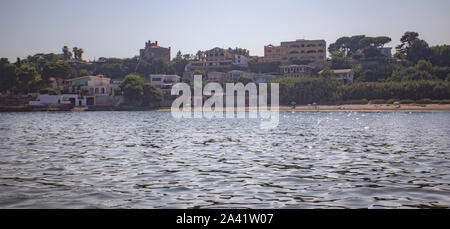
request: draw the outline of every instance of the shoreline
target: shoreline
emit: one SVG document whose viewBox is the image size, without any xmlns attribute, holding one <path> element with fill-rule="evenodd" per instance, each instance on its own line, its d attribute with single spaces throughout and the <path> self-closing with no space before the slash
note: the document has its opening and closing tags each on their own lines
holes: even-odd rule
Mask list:
<svg viewBox="0 0 450 229">
<path fill-rule="evenodd" d="M 450 104 L 428 104 L 424 105 L 410 104 L 397 105 L 387 104 L 366 104 L 364 105 L 350 104 L 348 105 L 318 105 L 316 109 L 312 106 L 298 106 L 294 109 L 290 106 L 280 106 L 278 111 L 308 112 L 450 112 Z M 161 108 L 157 111 L 171 111 L 171 108 Z M 245 111 L 254 110 L 257 108 L 252 108 L 246 107 Z M 244 110 L 243 108 L 238 110 Z"/>
<path fill-rule="evenodd" d="M 450 112 L 450 104 L 407 104 L 400 105 L 386 104 L 366 104 L 362 105 L 358 104 L 349 104 L 345 105 L 317 105 L 316 107 L 312 106 L 298 106 L 294 109 L 290 106 L 280 106 L 278 111 L 307 112 Z M 151 111 L 170 112 L 172 108 L 168 107 L 157 108 L 153 107 L 99 107 L 66 109 L 50 108 L 32 108 L 25 106 L 13 106 L 9 107 L 0 107 L 0 112 L 78 112 L 101 111 Z M 245 111 L 250 111 L 257 110 L 257 108 L 247 107 L 245 108 L 234 108 L 234 110 Z M 224 108 L 224 112 L 228 109 Z"/>
</svg>

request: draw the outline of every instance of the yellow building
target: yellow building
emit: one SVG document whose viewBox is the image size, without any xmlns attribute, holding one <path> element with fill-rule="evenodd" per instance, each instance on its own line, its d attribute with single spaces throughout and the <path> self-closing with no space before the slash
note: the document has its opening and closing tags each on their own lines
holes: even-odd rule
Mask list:
<svg viewBox="0 0 450 229">
<path fill-rule="evenodd" d="M 264 47 L 264 57 L 263 62 L 277 62 L 281 61 L 281 46 L 277 46 L 269 45 Z"/>
<path fill-rule="evenodd" d="M 288 63 L 297 60 L 308 60 L 316 62 L 326 62 L 326 40 L 307 40 L 299 39 L 295 41 L 291 41 L 281 42 L 281 46 L 275 46 L 271 45 L 265 46 L 265 51 L 264 62 L 272 62 L 279 61 L 283 63 Z"/>
</svg>

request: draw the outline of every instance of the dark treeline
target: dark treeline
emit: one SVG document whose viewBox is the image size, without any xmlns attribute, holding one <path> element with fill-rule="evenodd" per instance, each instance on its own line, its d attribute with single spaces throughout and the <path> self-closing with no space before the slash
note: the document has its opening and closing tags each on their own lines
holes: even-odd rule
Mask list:
<svg viewBox="0 0 450 229">
<path fill-rule="evenodd" d="M 126 75 L 134 73 L 142 76 L 146 76 L 150 74 L 175 74 L 182 75 L 186 66 L 194 55 L 181 55 L 181 53 L 169 63 L 160 59 L 156 59 L 150 62 L 142 60 L 138 57 L 119 59 L 121 58 L 100 58 L 96 61 L 92 62 L 87 62 L 82 60 L 82 55 L 84 51 L 80 48 L 74 48 L 75 55 L 70 52 L 68 47 L 64 45 L 62 54 L 56 54 L 52 53 L 46 54 L 41 53 L 29 56 L 25 59 L 18 59 L 13 63 L 5 58 L 1 58 L 0 63 L 0 92 L 9 92 L 13 94 L 20 94 L 33 92 L 37 92 L 50 86 L 51 81 L 60 81 L 73 78 L 90 75 L 104 75 L 114 79 L 122 80 Z"/>
<path fill-rule="evenodd" d="M 343 84 L 332 78 L 318 77 L 290 78 L 281 78 L 273 81 L 280 84 L 280 103 L 284 105 L 288 105 L 293 101 L 299 104 L 310 104 L 314 103 L 323 104 L 333 104 L 352 103 L 358 101 L 361 103 L 366 103 L 372 100 L 420 100 L 424 99 L 437 100 L 445 100 L 450 98 L 450 82 L 441 80 L 425 80 L 394 82 L 358 82 L 351 84 Z"/>
</svg>

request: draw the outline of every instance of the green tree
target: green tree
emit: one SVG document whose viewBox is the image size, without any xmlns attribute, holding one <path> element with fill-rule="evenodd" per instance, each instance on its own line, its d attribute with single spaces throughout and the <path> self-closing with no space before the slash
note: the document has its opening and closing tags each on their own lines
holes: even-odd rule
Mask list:
<svg viewBox="0 0 450 229">
<path fill-rule="evenodd" d="M 278 73 L 279 71 L 280 62 L 261 63 L 253 62 L 249 62 L 249 66 L 248 66 L 250 71 L 256 73 Z"/>
<path fill-rule="evenodd" d="M 239 83 L 243 83 L 241 84 L 248 85 L 246 84 L 251 83 L 253 82 L 253 78 L 249 76 L 242 76 L 238 78 L 237 81 Z"/>
<path fill-rule="evenodd" d="M 154 106 L 158 105 L 162 100 L 163 102 L 163 96 L 159 90 L 152 84 L 148 83 L 144 83 L 143 88 L 143 92 L 142 105 L 145 106 Z"/>
<path fill-rule="evenodd" d="M 17 78 L 17 88 L 16 88 L 18 92 L 28 93 L 29 92 L 35 87 L 38 81 L 38 77 L 37 79 L 38 74 L 36 68 L 31 65 L 27 64 L 23 64 L 20 68 L 18 68 L 16 72 Z"/>
<path fill-rule="evenodd" d="M 380 52 L 380 48 L 384 47 L 384 45 L 392 41 L 390 37 L 383 36 L 379 36 L 381 37 L 366 37 L 360 40 L 359 43 L 359 48 L 362 52 L 366 58 L 373 58 L 383 56 Z"/>
<path fill-rule="evenodd" d="M 38 72 L 38 73 L 42 73 L 44 67 L 46 63 L 51 62 L 56 62 L 63 61 L 64 58 L 62 54 L 46 53 L 48 54 L 41 53 L 39 53 L 32 56 L 28 56 L 26 60 L 21 61 L 21 65 L 22 63 L 26 63 L 29 64 L 35 67 Z"/>
<path fill-rule="evenodd" d="M 416 65 L 416 68 L 421 71 L 425 71 L 431 73 L 433 69 L 433 66 L 431 62 L 429 61 L 424 60 L 422 59 L 421 61 L 420 59 Z"/>
<path fill-rule="evenodd" d="M 123 93 L 124 97 L 128 100 L 130 104 L 135 105 L 140 105 L 142 101 L 144 81 L 139 74 L 128 74 L 119 86 L 120 89 Z"/>
<path fill-rule="evenodd" d="M 407 32 L 400 38 L 401 44 L 396 47 L 397 52 L 396 57 L 400 59 L 405 59 L 415 64 L 422 59 L 429 60 L 431 56 L 432 52 L 428 45 L 426 41 L 419 39 L 419 34 L 416 32 Z"/>
<path fill-rule="evenodd" d="M 236 47 L 235 49 L 229 48 L 228 50 L 238 55 L 248 56 L 246 57 L 248 57 L 250 53 L 249 54 L 249 50 L 242 48 L 240 48 Z"/>
<path fill-rule="evenodd" d="M 181 51 L 179 50 L 176 55 L 175 60 L 179 60 L 178 61 L 183 59 L 183 56 Z"/>
<path fill-rule="evenodd" d="M 85 51 L 81 48 L 75 47 L 73 49 L 74 59 L 79 61 L 83 61 L 82 56 L 84 52 Z"/>
<path fill-rule="evenodd" d="M 357 36 L 347 37 L 342 37 L 338 39 L 337 39 L 335 43 L 330 44 L 328 49 L 330 53 L 333 52 L 339 51 L 343 52 L 345 56 L 350 56 L 359 50 L 359 42 L 366 37 L 364 36 L 366 35 L 355 35 Z"/>
<path fill-rule="evenodd" d="M 179 59 L 174 59 L 174 60 L 170 66 L 170 68 L 173 68 L 177 75 L 182 76 L 184 72 L 186 66 L 189 62 L 189 61 L 185 59 L 177 60 Z"/>
<path fill-rule="evenodd" d="M 204 52 L 200 50 L 199 51 L 198 50 L 196 54 L 197 60 L 202 60 L 204 57 Z"/>
<path fill-rule="evenodd" d="M 81 69 L 79 73 L 80 78 L 81 77 L 85 76 L 89 76 L 93 75 L 93 72 L 86 69 Z"/>
<path fill-rule="evenodd" d="M 160 59 L 155 59 L 150 63 L 146 62 L 145 60 L 141 60 L 140 63 L 137 68 L 137 73 L 142 74 L 140 75 L 157 74 L 174 74 L 176 71 L 173 65 L 169 65 L 166 60 Z M 183 60 L 182 58 L 181 61 Z"/>
<path fill-rule="evenodd" d="M 78 51 L 78 59 L 79 61 L 83 61 L 83 57 L 84 51 L 81 47 Z"/>
<path fill-rule="evenodd" d="M 149 83 L 145 83 L 141 76 L 137 74 L 128 74 L 122 82 L 119 87 L 128 103 L 135 106 L 142 106 L 157 105 L 163 98 L 162 94 L 157 90 L 155 86 Z"/>
<path fill-rule="evenodd" d="M 72 55 L 73 55 L 70 51 L 68 46 L 64 46 L 62 50 L 63 52 L 64 60 L 66 61 L 72 59 Z"/>
<path fill-rule="evenodd" d="M 390 99 L 394 98 L 399 99 L 410 99 L 414 100 L 423 99 L 445 99 L 450 98 L 450 82 L 439 80 L 420 80 L 416 81 L 390 82 L 359 82 L 351 84 L 342 85 L 337 88 L 337 92 L 340 96 L 340 99 L 345 101 L 361 99 L 366 99 L 370 100 L 375 99 Z"/>
<path fill-rule="evenodd" d="M 74 47 L 72 51 L 73 51 L 74 59 L 77 60 L 78 60 L 78 48 L 76 47 Z"/>
<path fill-rule="evenodd" d="M 106 75 L 111 78 L 117 79 L 119 78 L 123 78 L 126 74 L 128 70 L 123 64 L 119 63 L 104 63 L 99 66 L 96 72 L 97 74 L 101 74 Z"/>
<path fill-rule="evenodd" d="M 282 77 L 284 78 L 275 79 L 272 83 L 279 83 L 280 89 L 279 93 L 280 103 L 285 105 L 289 105 L 293 100 L 298 104 L 311 104 L 315 102 L 320 103 L 326 103 L 331 102 L 336 100 L 336 89 L 339 84 L 334 78 L 316 77 Z"/>
<path fill-rule="evenodd" d="M 16 75 L 17 67 L 9 62 L 7 58 L 1 58 L 0 63 L 0 92 L 8 91 L 8 90 L 12 91 L 17 83 L 17 77 Z"/>
<path fill-rule="evenodd" d="M 350 59 L 346 57 L 344 58 L 339 58 L 334 57 L 331 61 L 331 69 L 347 69 L 351 68 L 351 64 L 349 60 Z"/>
<path fill-rule="evenodd" d="M 174 70 L 165 60 L 161 59 L 154 59 L 151 64 L 151 68 L 150 73 L 153 74 L 172 74 L 175 72 Z"/>
<path fill-rule="evenodd" d="M 63 79 L 67 79 L 71 75 L 73 71 L 71 66 L 68 63 L 64 62 L 47 62 L 44 66 L 43 70 L 41 75 L 44 80 L 48 80 L 51 77 Z"/>
<path fill-rule="evenodd" d="M 358 45 L 360 50 L 368 47 L 373 47 L 380 48 L 384 47 L 384 45 L 392 41 L 393 40 L 389 37 L 384 36 L 381 36 L 377 37 L 366 37 L 360 40 Z"/>
<path fill-rule="evenodd" d="M 412 81 L 431 80 L 435 80 L 436 78 L 428 72 L 423 70 L 418 69 L 416 65 L 412 67 L 398 67 L 393 71 L 392 76 L 387 80 L 392 81 Z"/>
<path fill-rule="evenodd" d="M 435 46 L 431 47 L 431 58 L 430 58 L 433 65 L 440 66 L 450 67 L 450 45 L 443 45 L 441 46 Z"/>
</svg>

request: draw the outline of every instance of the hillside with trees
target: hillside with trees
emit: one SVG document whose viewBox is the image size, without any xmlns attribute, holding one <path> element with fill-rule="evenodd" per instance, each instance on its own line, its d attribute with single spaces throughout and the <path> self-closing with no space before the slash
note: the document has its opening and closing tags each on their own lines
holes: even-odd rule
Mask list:
<svg viewBox="0 0 450 229">
<path fill-rule="evenodd" d="M 342 69 L 351 68 L 355 70 L 355 82 L 351 84 L 344 84 L 335 80 L 330 71 L 326 71 L 321 77 L 315 76 L 308 78 L 281 78 L 274 81 L 280 84 L 280 102 L 286 105 L 293 101 L 301 104 L 322 103 L 326 104 L 349 103 L 355 102 L 366 103 L 371 100 L 397 101 L 404 100 L 424 100 L 437 103 L 450 99 L 450 45 L 442 45 L 429 47 L 428 43 L 420 38 L 417 32 L 406 32 L 400 40 L 401 44 L 396 47 L 396 53 L 393 58 L 382 55 L 380 49 L 390 42 L 391 38 L 383 36 L 375 37 L 368 37 L 361 35 L 340 38 L 328 48 L 331 58 L 328 69 Z"/>
<path fill-rule="evenodd" d="M 358 35 L 347 37 L 342 37 L 329 45 L 330 60 L 322 76 L 315 76 L 303 78 L 280 78 L 274 81 L 280 84 L 280 99 L 282 104 L 287 104 L 295 100 L 298 104 L 321 103 L 343 103 L 357 100 L 366 101 L 377 99 L 382 99 L 388 101 L 405 99 L 420 100 L 426 99 L 433 100 L 443 100 L 450 99 L 450 45 L 431 46 L 416 32 L 406 32 L 401 38 L 393 57 L 382 54 L 381 49 L 391 42 L 391 38 L 386 36 L 371 37 L 363 35 Z M 39 53 L 24 59 L 18 59 L 13 63 L 3 57 L 0 62 L 0 93 L 23 94 L 34 92 L 38 92 L 49 87 L 52 80 L 61 81 L 81 76 L 101 74 L 113 79 L 122 80 L 127 76 L 146 76 L 150 74 L 172 74 L 183 75 L 186 65 L 190 62 L 202 59 L 205 53 L 198 51 L 195 55 L 189 54 L 182 54 L 180 50 L 170 63 L 160 59 L 154 59 L 150 63 L 138 57 L 126 58 L 101 58 L 97 60 L 88 62 L 83 59 L 84 49 L 77 47 L 71 48 L 64 46 L 59 54 L 51 53 Z M 279 62 L 269 63 L 249 62 L 248 71 L 259 73 L 279 74 Z M 352 68 L 355 72 L 355 83 L 345 84 L 336 80 L 333 74 L 330 70 Z M 234 52 L 248 56 L 248 50 L 240 48 L 230 49 Z M 142 92 L 154 90 L 142 84 Z M 241 82 L 250 82 L 251 78 L 241 78 Z M 293 64 L 310 64 L 306 61 L 298 61 Z"/>
</svg>

